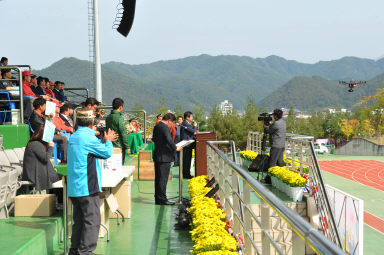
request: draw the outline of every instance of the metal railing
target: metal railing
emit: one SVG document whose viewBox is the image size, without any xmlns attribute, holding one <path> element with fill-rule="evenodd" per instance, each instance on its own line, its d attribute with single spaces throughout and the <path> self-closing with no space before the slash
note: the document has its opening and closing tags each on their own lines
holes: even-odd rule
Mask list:
<svg viewBox="0 0 384 255">
<path fill-rule="evenodd" d="M 30 65 L 11 65 L 9 66 L 5 66 L 8 67 L 17 67 L 21 69 L 27 68 L 30 73 L 32 70 L 32 69 Z"/>
<path fill-rule="evenodd" d="M 259 132 L 249 131 L 248 134 L 247 145 L 246 149 L 254 151 L 258 153 L 261 153 L 261 150 L 263 133 Z M 288 138 L 302 140 L 306 140 L 313 141 L 314 139 L 314 137 L 312 136 L 308 136 L 290 133 L 287 133 L 286 136 Z M 268 140 L 267 143 L 269 142 Z"/>
<path fill-rule="evenodd" d="M 283 250 L 274 239 L 271 226 L 270 217 L 272 214 L 271 210 L 292 229 L 292 254 L 305 254 L 305 244 L 308 244 L 313 250 L 319 254 L 344 254 L 342 250 L 320 233 L 301 217 L 297 213 L 293 211 L 263 185 L 252 177 L 249 173 L 236 164 L 233 160 L 229 159 L 225 153 L 217 148 L 214 141 L 207 141 L 208 174 L 210 178 L 215 177 L 219 184 L 219 197 L 228 218 L 233 218 L 232 226 L 235 237 L 241 245 L 243 239 L 245 244 L 241 247 L 244 255 L 256 254 L 271 254 L 271 247 L 279 254 L 284 254 Z M 251 207 L 251 194 L 261 201 L 260 212 L 260 217 L 255 214 Z M 261 232 L 261 244 L 257 244 L 254 238 L 253 231 L 253 224 L 256 224 L 256 229 Z"/>
<path fill-rule="evenodd" d="M 310 196 L 314 198 L 319 216 L 322 230 L 325 236 L 341 248 L 345 249 L 341 241 L 339 232 L 325 186 L 321 171 L 314 148 L 312 136 L 308 136 L 293 134 L 287 134 L 285 153 L 286 156 L 287 168 L 293 171 L 297 171 L 301 173 L 301 175 L 307 176 L 308 180 L 306 187 Z M 261 142 L 263 133 L 250 131 L 248 135 L 247 148 L 248 148 L 259 153 L 261 152 Z"/>
<path fill-rule="evenodd" d="M 24 119 L 24 111 L 23 107 L 24 103 L 23 98 L 22 74 L 21 69 L 19 66 L 0 66 L 0 71 L 4 69 L 16 70 L 17 71 L 11 75 L 16 75 L 16 79 L 0 79 L 0 82 L 13 81 L 17 81 L 19 84 L 18 88 L 14 91 L 18 91 L 18 95 L 11 95 L 12 93 L 12 89 L 11 91 L 7 90 L 0 90 L 0 95 L 4 95 L 8 98 L 6 99 L 0 100 L 0 103 L 12 103 L 19 102 L 19 109 L 10 109 L 13 107 L 9 106 L 8 105 L 9 110 L 1 110 L 0 113 L 5 113 L 3 114 L 11 113 L 11 123 L 14 124 L 19 124 L 23 123 Z M 19 114 L 19 118 L 16 117 L 13 113 L 14 112 L 18 112 Z"/>
<path fill-rule="evenodd" d="M 70 101 L 74 103 L 79 104 L 83 102 L 88 98 L 89 98 L 89 89 L 85 88 L 64 88 L 64 91 L 68 92 L 66 96 L 68 99 L 68 101 Z M 81 94 L 77 92 L 80 91 L 84 91 L 84 94 Z"/>
</svg>

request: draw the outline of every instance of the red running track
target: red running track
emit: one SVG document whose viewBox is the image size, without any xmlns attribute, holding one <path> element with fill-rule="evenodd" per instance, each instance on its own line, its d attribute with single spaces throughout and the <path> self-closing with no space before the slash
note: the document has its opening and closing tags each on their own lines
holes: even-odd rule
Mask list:
<svg viewBox="0 0 384 255">
<path fill-rule="evenodd" d="M 321 169 L 328 172 L 339 176 L 374 188 L 379 190 L 384 191 L 384 162 L 377 161 L 373 160 L 351 160 L 347 161 L 319 161 Z M 364 210 L 364 222 L 368 225 L 375 229 L 384 234 L 384 220 L 369 213 Z"/>
<path fill-rule="evenodd" d="M 364 223 L 370 226 L 380 232 L 384 234 L 384 220 L 369 213 L 365 211 L 364 212 Z"/>
<path fill-rule="evenodd" d="M 339 161 L 319 161 L 321 169 L 328 172 L 350 180 L 372 187 L 379 190 L 384 191 L 384 162 L 377 161 L 373 160 L 344 160 Z"/>
</svg>

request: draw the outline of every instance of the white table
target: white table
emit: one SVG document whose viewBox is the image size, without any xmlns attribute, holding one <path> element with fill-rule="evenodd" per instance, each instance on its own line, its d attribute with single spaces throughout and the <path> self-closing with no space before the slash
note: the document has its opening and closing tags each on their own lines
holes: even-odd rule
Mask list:
<svg viewBox="0 0 384 255">
<path fill-rule="evenodd" d="M 123 166 L 120 170 L 112 171 L 107 170 L 101 172 L 102 178 L 102 188 L 108 188 L 110 194 L 112 194 L 111 189 L 117 186 L 120 182 L 126 178 L 130 177 L 133 173 L 135 169 L 135 166 Z M 56 188 L 63 188 L 64 206 L 63 210 L 64 216 L 64 231 L 65 235 L 64 246 L 64 254 L 67 255 L 68 253 L 68 226 L 67 203 L 68 196 L 67 193 L 67 185 L 66 181 L 64 187 L 62 180 L 57 182 L 52 185 Z M 109 242 L 109 230 L 104 224 L 103 226 L 107 231 L 107 239 Z M 107 209 L 104 210 L 107 211 Z M 109 212 L 109 207 L 108 210 Z"/>
</svg>

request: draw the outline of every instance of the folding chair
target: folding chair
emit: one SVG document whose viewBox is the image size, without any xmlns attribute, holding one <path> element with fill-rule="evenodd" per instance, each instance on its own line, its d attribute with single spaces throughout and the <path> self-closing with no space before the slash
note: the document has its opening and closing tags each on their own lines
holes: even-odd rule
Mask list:
<svg viewBox="0 0 384 255">
<path fill-rule="evenodd" d="M 20 160 L 18 156 L 14 150 L 12 149 L 7 149 L 9 150 L 5 150 L 5 154 L 6 154 L 11 164 L 18 164 L 22 166 L 23 164 L 23 159 Z"/>
<path fill-rule="evenodd" d="M 5 151 L 4 150 L 0 150 L 0 166 L 5 166 L 14 167 L 19 175 L 22 175 L 23 168 L 19 161 L 18 160 L 16 156 L 16 159 L 18 163 L 11 163 Z"/>
<path fill-rule="evenodd" d="M 8 214 L 6 202 L 7 201 L 8 187 L 9 173 L 6 171 L 4 171 L 0 170 L 0 219 L 4 219 L 8 218 Z"/>
<path fill-rule="evenodd" d="M 15 148 L 13 149 L 19 160 L 19 161 L 23 162 L 24 156 L 25 147 L 23 148 Z"/>
<path fill-rule="evenodd" d="M 21 187 L 21 183 L 18 182 L 18 173 L 16 169 L 11 169 L 9 168 L 8 191 L 6 202 L 7 212 L 9 213 L 14 207 L 14 201 L 16 196 L 17 190 Z"/>
</svg>

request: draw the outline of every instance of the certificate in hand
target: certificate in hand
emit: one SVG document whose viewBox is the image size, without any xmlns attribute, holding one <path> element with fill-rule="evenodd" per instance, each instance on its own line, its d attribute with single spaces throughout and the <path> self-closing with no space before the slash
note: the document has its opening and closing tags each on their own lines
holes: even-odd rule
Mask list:
<svg viewBox="0 0 384 255">
<path fill-rule="evenodd" d="M 52 114 L 54 115 L 52 116 L 55 116 L 56 108 L 56 104 L 52 102 L 48 101 L 47 100 L 46 105 L 45 115 L 48 116 Z"/>
<path fill-rule="evenodd" d="M 180 142 L 175 145 L 179 147 L 184 147 L 188 145 L 193 143 L 195 141 L 193 140 L 184 140 Z"/>
<path fill-rule="evenodd" d="M 46 142 L 53 141 L 53 139 L 55 131 L 55 125 L 51 122 L 47 120 L 46 119 L 45 124 L 44 131 L 42 140 Z"/>
</svg>

